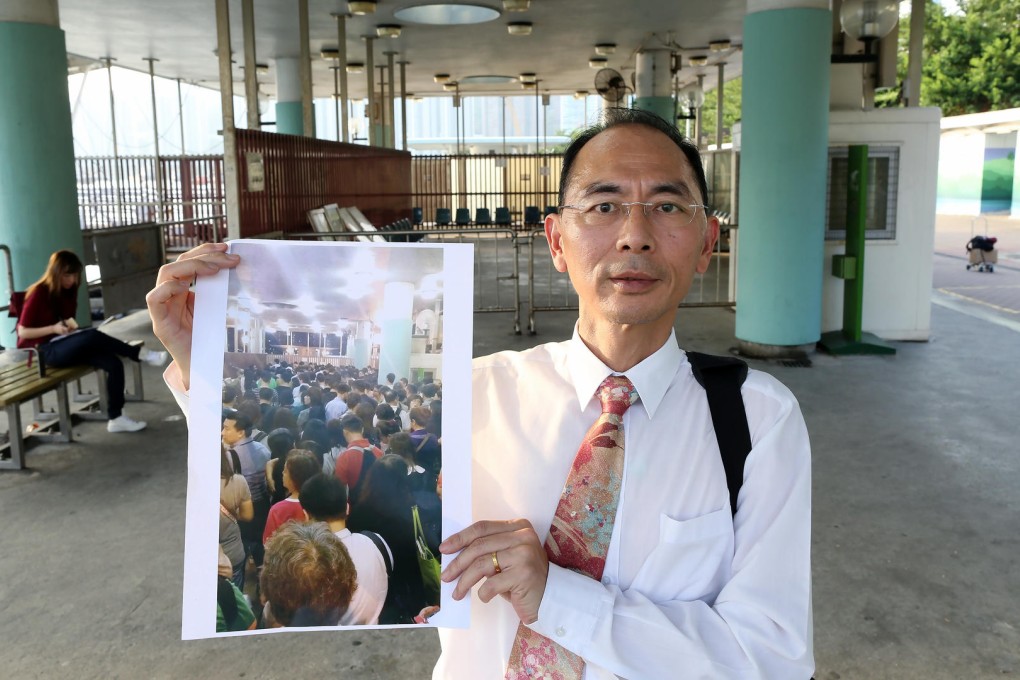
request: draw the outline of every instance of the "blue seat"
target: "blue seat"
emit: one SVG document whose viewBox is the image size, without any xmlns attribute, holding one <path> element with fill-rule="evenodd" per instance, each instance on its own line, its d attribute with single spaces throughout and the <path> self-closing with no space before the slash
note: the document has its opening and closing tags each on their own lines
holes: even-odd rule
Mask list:
<svg viewBox="0 0 1020 680">
<path fill-rule="evenodd" d="M 492 225 L 492 220 L 490 212 L 488 208 L 477 208 L 475 215 L 475 225 Z"/>
<path fill-rule="evenodd" d="M 412 207 L 412 217 L 414 225 L 421 225 L 423 222 L 423 209 L 420 207 Z"/>
<path fill-rule="evenodd" d="M 511 215 L 509 209 L 506 207 L 497 207 L 495 213 L 495 224 L 500 225 L 511 225 Z"/>
<path fill-rule="evenodd" d="M 542 220 L 538 206 L 526 206 L 524 212 L 524 221 L 525 225 L 536 225 L 541 224 Z"/>
<path fill-rule="evenodd" d="M 466 226 L 471 223 L 470 210 L 466 208 L 456 208 L 455 224 L 458 226 Z"/>
<path fill-rule="evenodd" d="M 546 206 L 545 209 L 544 213 L 544 217 L 549 215 L 552 214 L 556 214 L 558 211 L 558 207 L 554 206 Z"/>
<path fill-rule="evenodd" d="M 435 224 L 443 226 L 448 225 L 452 223 L 451 210 L 447 208 L 438 208 L 436 212 Z"/>
</svg>

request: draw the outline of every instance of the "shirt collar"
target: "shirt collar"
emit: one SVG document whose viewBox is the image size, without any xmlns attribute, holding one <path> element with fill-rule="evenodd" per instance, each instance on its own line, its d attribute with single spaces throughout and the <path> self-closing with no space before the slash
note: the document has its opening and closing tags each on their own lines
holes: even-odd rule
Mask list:
<svg viewBox="0 0 1020 680">
<path fill-rule="evenodd" d="M 678 346 L 674 330 L 662 346 L 655 352 L 624 373 L 633 384 L 649 418 L 653 417 L 664 395 L 685 358 L 683 351 Z M 575 324 L 567 357 L 567 370 L 576 392 L 579 408 L 583 411 L 594 397 L 599 386 L 606 377 L 615 373 L 595 356 L 580 338 Z"/>
</svg>

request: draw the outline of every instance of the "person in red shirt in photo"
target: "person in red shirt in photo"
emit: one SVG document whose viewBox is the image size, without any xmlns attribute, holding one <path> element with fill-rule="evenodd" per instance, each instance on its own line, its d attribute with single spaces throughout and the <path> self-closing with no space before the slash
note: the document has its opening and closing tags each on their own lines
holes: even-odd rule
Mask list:
<svg viewBox="0 0 1020 680">
<path fill-rule="evenodd" d="M 275 504 L 270 509 L 263 535 L 263 544 L 267 543 L 277 529 L 290 520 L 305 522 L 308 518 L 299 501 L 300 490 L 304 483 L 313 476 L 321 472 L 321 467 L 313 453 L 302 449 L 294 449 L 288 453 L 283 473 L 283 483 L 291 495 Z"/>
</svg>

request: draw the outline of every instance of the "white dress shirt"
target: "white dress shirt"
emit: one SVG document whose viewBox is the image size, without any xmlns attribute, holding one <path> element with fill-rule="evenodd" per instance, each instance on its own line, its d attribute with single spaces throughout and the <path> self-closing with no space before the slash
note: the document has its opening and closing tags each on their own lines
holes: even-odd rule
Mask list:
<svg viewBox="0 0 1020 680">
<path fill-rule="evenodd" d="M 585 680 L 723 678 L 808 679 L 813 671 L 810 577 L 810 449 L 805 425 L 794 396 L 768 374 L 751 370 L 742 390 L 753 447 L 746 461 L 736 517 L 732 518 L 724 471 L 704 392 L 695 380 L 673 334 L 657 352 L 627 372 L 640 398 L 624 415 L 625 465 L 621 496 L 602 582 L 552 564 L 535 629 L 586 660 Z M 527 518 L 544 541 L 580 441 L 601 412 L 595 389 L 612 372 L 588 350 L 575 332 L 573 340 L 476 359 L 473 365 L 473 520 Z M 433 679 L 502 679 L 520 619 L 502 597 L 483 604 L 473 591 L 470 629 L 440 629 L 443 652 L 433 673 Z"/>
<path fill-rule="evenodd" d="M 327 403 L 324 408 L 327 420 L 328 421 L 341 418 L 347 411 L 348 407 L 344 400 L 338 395 Z"/>
<path fill-rule="evenodd" d="M 348 609 L 341 618 L 340 625 L 376 625 L 388 592 L 388 577 L 384 559 L 381 552 L 370 538 L 361 534 L 353 534 L 346 528 L 334 533 L 344 544 L 348 551 L 357 573 L 357 586 Z M 390 563 L 394 562 L 390 551 Z"/>
</svg>

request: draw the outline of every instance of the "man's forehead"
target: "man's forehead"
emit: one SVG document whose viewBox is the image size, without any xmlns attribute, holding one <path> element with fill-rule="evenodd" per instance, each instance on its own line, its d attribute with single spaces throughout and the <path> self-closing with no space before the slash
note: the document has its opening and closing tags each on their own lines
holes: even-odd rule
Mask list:
<svg viewBox="0 0 1020 680">
<path fill-rule="evenodd" d="M 634 179 L 632 170 L 639 167 L 643 171 L 654 175 L 652 182 L 664 185 L 681 184 L 692 196 L 696 185 L 695 174 L 685 153 L 670 137 L 655 128 L 638 124 L 624 124 L 607 129 L 595 136 L 579 150 L 570 173 L 569 185 L 575 188 L 584 188 L 601 183 L 609 183 Z"/>
</svg>

